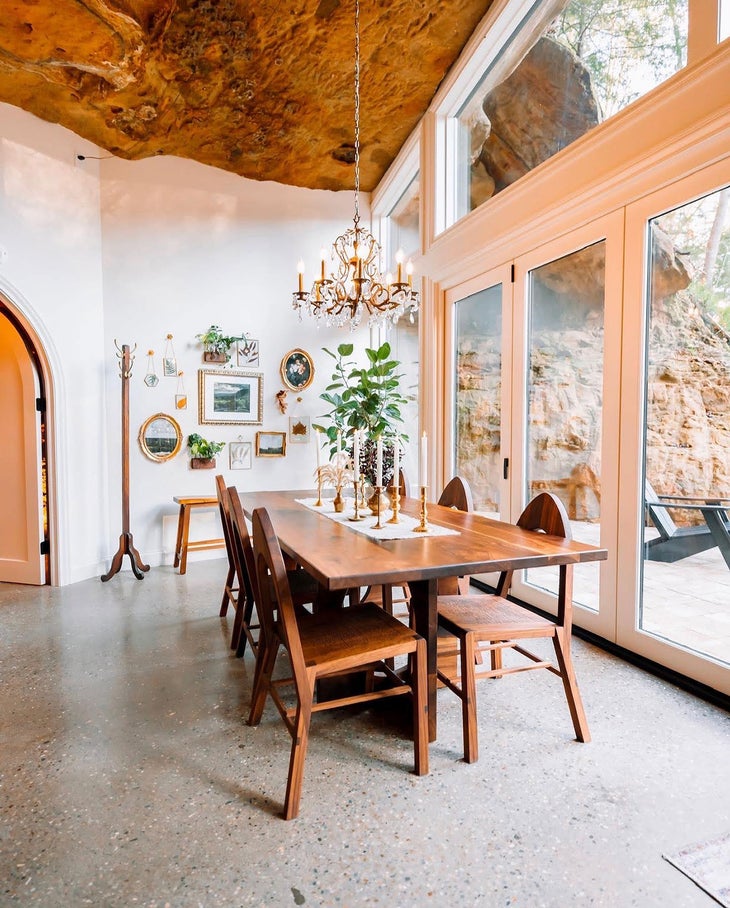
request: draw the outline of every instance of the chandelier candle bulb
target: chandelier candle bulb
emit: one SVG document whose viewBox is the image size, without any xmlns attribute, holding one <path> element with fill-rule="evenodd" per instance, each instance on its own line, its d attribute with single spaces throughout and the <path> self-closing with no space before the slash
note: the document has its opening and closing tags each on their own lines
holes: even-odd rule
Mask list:
<svg viewBox="0 0 730 908">
<path fill-rule="evenodd" d="M 408 287 L 412 287 L 413 265 L 410 258 L 406 266 L 406 270 L 408 282 Z"/>
<path fill-rule="evenodd" d="M 297 266 L 298 278 L 298 289 L 299 293 L 303 293 L 303 276 L 305 268 L 303 260 L 300 259 Z"/>
<path fill-rule="evenodd" d="M 397 282 L 398 284 L 402 283 L 402 266 L 404 258 L 403 250 L 399 249 L 396 254 L 397 272 Z"/>
</svg>

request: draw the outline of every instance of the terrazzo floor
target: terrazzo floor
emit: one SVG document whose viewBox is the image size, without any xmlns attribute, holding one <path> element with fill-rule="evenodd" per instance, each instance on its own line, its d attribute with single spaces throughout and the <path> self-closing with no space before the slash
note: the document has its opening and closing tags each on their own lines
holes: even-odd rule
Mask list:
<svg viewBox="0 0 730 908">
<path fill-rule="evenodd" d="M 439 738 L 430 748 L 430 776 L 412 776 L 412 744 L 400 734 L 395 706 L 322 713 L 314 717 L 300 817 L 291 823 L 280 820 L 290 740 L 271 702 L 258 729 L 245 726 L 253 663 L 249 655 L 237 661 L 227 647 L 232 618 L 217 618 L 226 562 L 218 559 L 192 563 L 184 577 L 167 567 L 154 568 L 141 582 L 125 571 L 104 585 L 95 579 L 60 589 L 0 585 L 0 906 L 59 906 L 172 906 L 438 906 L 587 906 L 689 908 L 716 904 L 660 855 L 730 831 L 730 715 L 577 639 L 574 658 L 594 741 L 585 745 L 576 743 L 558 679 L 544 673 L 529 673 L 479 685 L 480 762 L 469 766 L 462 762 L 459 701 L 445 689 L 439 692 Z"/>
</svg>

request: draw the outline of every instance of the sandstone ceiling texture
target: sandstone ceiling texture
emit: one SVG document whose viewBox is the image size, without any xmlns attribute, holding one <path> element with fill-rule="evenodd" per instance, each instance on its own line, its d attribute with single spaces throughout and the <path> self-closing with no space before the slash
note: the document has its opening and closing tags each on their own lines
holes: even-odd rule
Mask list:
<svg viewBox="0 0 730 908">
<path fill-rule="evenodd" d="M 162 154 L 189 158 L 251 178 L 315 188 L 344 189 L 353 187 L 354 0 L 4 0 L 0 0 L 0 100 L 62 125 L 114 155 L 131 160 Z M 444 75 L 490 5 L 491 0 L 361 0 L 361 189 L 373 189 L 427 107 Z"/>
</svg>

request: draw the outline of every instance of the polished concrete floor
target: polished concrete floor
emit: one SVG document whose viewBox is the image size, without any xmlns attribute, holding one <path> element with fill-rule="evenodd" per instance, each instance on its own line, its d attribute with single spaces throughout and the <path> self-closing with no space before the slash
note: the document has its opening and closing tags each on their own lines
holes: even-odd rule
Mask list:
<svg viewBox="0 0 730 908">
<path fill-rule="evenodd" d="M 299 820 L 279 820 L 288 762 L 289 737 L 270 702 L 257 730 L 244 724 L 252 673 L 252 659 L 236 660 L 227 648 L 230 624 L 217 616 L 225 562 L 193 561 L 184 577 L 169 567 L 154 568 L 142 582 L 123 572 L 104 585 L 96 579 L 60 589 L 0 585 L 0 906 L 264 906 L 516 906 L 709 907 L 715 903 L 660 855 L 730 831 L 730 717 L 724 712 L 578 640 L 574 657 L 594 741 L 576 743 L 558 679 L 545 673 L 529 673 L 479 685 L 480 761 L 468 767 L 461 760 L 460 711 L 455 696 L 439 692 L 439 738 L 430 748 L 431 775 L 412 776 L 412 745 L 402 737 L 393 709 L 339 711 L 315 716 Z"/>
</svg>

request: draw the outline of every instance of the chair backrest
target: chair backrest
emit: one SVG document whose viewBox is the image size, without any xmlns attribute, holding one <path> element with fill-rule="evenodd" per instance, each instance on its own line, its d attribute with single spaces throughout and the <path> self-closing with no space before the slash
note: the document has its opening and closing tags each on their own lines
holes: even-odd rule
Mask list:
<svg viewBox="0 0 730 908">
<path fill-rule="evenodd" d="M 450 480 L 444 488 L 438 501 L 439 505 L 455 508 L 462 511 L 469 512 L 474 510 L 473 499 L 470 487 L 467 481 L 461 477 L 457 475 Z"/>
<path fill-rule="evenodd" d="M 235 567 L 235 562 L 231 534 L 231 521 L 228 503 L 228 497 L 225 482 L 222 475 L 218 474 L 215 478 L 217 496 L 225 544 L 230 567 Z"/>
<path fill-rule="evenodd" d="M 255 572 L 255 563 L 252 545 L 245 518 L 236 487 L 231 485 L 225 492 L 225 498 L 230 519 L 232 544 L 236 569 L 239 579 L 239 583 L 243 585 L 247 601 L 253 601 L 258 605 L 258 587 Z"/>
<path fill-rule="evenodd" d="M 262 628 L 267 639 L 272 639 L 270 635 L 276 629 L 280 640 L 287 649 L 297 692 L 306 690 L 307 681 L 306 670 L 296 616 L 286 568 L 280 546 L 266 508 L 256 508 L 252 515 L 253 538 L 253 549 L 256 567 L 257 584 L 260 594 L 260 602 L 257 606 Z"/>
<path fill-rule="evenodd" d="M 648 480 L 645 480 L 645 502 L 647 511 L 651 520 L 663 539 L 670 539 L 677 531 L 677 525 L 673 520 L 665 506 L 661 501 Z"/>
<path fill-rule="evenodd" d="M 572 532 L 568 516 L 563 504 L 555 494 L 543 491 L 527 504 L 515 525 L 523 529 L 571 540 Z M 559 565 L 558 607 L 557 624 L 569 626 L 572 620 L 572 585 L 573 565 Z M 506 597 L 512 582 L 513 571 L 507 571 L 500 574 L 497 590 L 498 595 Z"/>
</svg>

